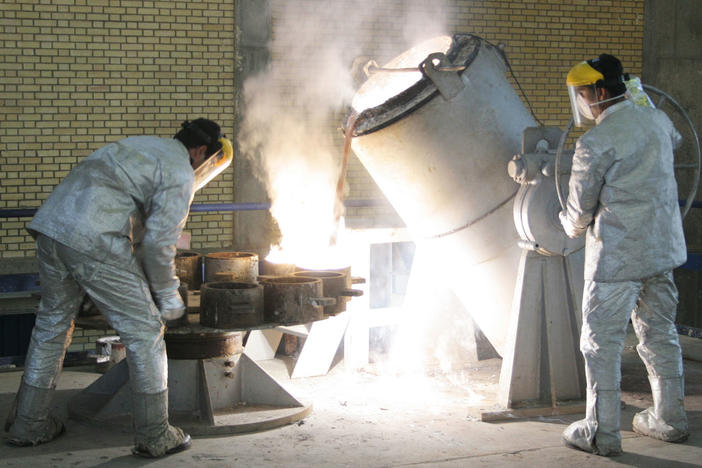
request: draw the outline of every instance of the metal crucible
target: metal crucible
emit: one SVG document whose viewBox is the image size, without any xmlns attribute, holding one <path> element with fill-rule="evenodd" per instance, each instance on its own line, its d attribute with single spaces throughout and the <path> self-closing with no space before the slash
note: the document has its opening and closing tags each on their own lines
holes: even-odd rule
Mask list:
<svg viewBox="0 0 702 468">
<path fill-rule="evenodd" d="M 266 260 L 262 261 L 262 272 L 265 278 L 280 276 L 287 276 L 291 274 L 296 271 L 296 266 L 293 264 L 281 263 L 277 263 Z"/>
<path fill-rule="evenodd" d="M 208 327 L 222 329 L 235 329 L 259 326 L 263 323 L 264 318 L 263 311 L 263 286 L 252 283 L 228 282 L 213 282 L 203 284 L 201 292 L 200 324 Z"/>
<path fill-rule="evenodd" d="M 294 273 L 294 277 L 313 278 L 322 280 L 324 296 L 336 298 L 336 304 L 323 307 L 325 315 L 335 315 L 346 310 L 346 304 L 351 297 L 361 296 L 363 291 L 348 288 L 351 281 L 349 275 L 339 271 L 302 270 Z"/>
<path fill-rule="evenodd" d="M 231 275 L 227 279 L 231 281 L 255 283 L 258 276 L 258 254 L 249 252 L 218 252 L 205 255 L 205 282 L 213 282 L 219 280 L 217 273 L 227 273 Z"/>
<path fill-rule="evenodd" d="M 177 251 L 175 258 L 175 263 L 176 275 L 179 279 L 181 283 L 186 283 L 191 290 L 199 290 L 202 282 L 202 256 L 200 253 L 192 251 Z"/>
<path fill-rule="evenodd" d="M 231 331 L 227 332 L 221 331 L 201 331 L 197 333 L 193 333 L 188 327 L 173 330 L 169 330 L 164 336 L 168 356 L 169 360 L 181 360 L 206 359 L 237 355 L 243 353 L 243 332 L 239 331 Z"/>
<path fill-rule="evenodd" d="M 323 285 L 321 279 L 290 276 L 266 278 L 262 283 L 264 290 L 264 320 L 269 323 L 292 324 L 304 324 L 325 318 L 324 311 L 324 306 L 332 306 L 336 305 L 336 299 L 331 297 L 323 297 Z"/>
</svg>

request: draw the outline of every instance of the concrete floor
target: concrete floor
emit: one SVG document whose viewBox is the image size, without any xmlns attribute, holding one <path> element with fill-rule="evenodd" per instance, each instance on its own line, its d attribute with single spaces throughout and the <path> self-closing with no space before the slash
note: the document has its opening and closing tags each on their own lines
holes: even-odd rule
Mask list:
<svg viewBox="0 0 702 468">
<path fill-rule="evenodd" d="M 623 360 L 623 455 L 609 459 L 566 448 L 561 443 L 560 434 L 567 425 L 582 416 L 543 417 L 494 423 L 481 422 L 469 416 L 471 408 L 489 405 L 496 391 L 500 359 L 481 361 L 460 373 L 424 378 L 378 376 L 369 371 L 348 372 L 339 364 L 325 377 L 290 380 L 285 362 L 278 359 L 259 363 L 297 398 L 315 404 L 312 414 L 299 423 L 260 433 L 232 436 L 195 438 L 190 450 L 159 460 L 145 460 L 130 455 L 132 435 L 110 427 L 95 427 L 68 419 L 66 434 L 51 443 L 31 448 L 15 448 L 0 443 L 0 466 L 84 467 L 89 466 L 167 466 L 316 467 L 320 466 L 385 467 L 466 467 L 470 466 L 581 467 L 621 466 L 644 467 L 683 467 L 702 466 L 702 363 L 686 359 L 686 403 L 692 436 L 683 444 L 668 444 L 632 433 L 631 422 L 634 413 L 650 405 L 650 394 L 644 368 L 630 343 L 626 348 Z M 65 418 L 67 400 L 100 376 L 89 369 L 68 368 L 62 373 L 55 403 L 56 411 Z M 0 373 L 0 414 L 4 419 L 21 377 L 21 371 Z"/>
</svg>

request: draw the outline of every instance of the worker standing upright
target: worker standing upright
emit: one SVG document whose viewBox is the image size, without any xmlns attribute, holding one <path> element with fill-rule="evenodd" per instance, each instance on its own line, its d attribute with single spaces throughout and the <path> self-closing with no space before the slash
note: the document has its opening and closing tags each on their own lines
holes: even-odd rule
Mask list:
<svg viewBox="0 0 702 468">
<path fill-rule="evenodd" d="M 65 431 L 63 423 L 49 412 L 53 392 L 73 330 L 74 321 L 85 294 L 89 296 L 125 345 L 130 377 L 135 441 L 134 454 L 157 458 L 190 447 L 190 436 L 168 422 L 167 356 L 163 338 L 165 321 L 181 317 L 186 309 L 178 292 L 179 282 L 175 274 L 175 244 L 183 229 L 195 191 L 223 168 L 210 162 L 223 160 L 228 164 L 232 156 L 231 143 L 222 136 L 219 125 L 206 118 L 184 123 L 174 138 L 135 136 L 111 143 L 89 155 L 57 186 L 27 227 L 36 240 L 41 288 L 41 297 L 20 388 L 5 425 L 10 445 L 29 446 L 51 441 Z"/>
<path fill-rule="evenodd" d="M 570 238 L 586 234 L 585 275 L 580 346 L 585 362 L 587 389 L 586 418 L 570 425 L 562 435 L 567 445 L 603 456 L 621 454 L 620 406 L 621 354 L 630 317 L 639 342 L 637 351 L 647 368 L 654 405 L 634 416 L 633 427 L 636 432 L 665 441 L 678 442 L 688 438 L 688 426 L 684 406 L 683 365 L 675 321 L 678 295 L 671 270 L 687 261 L 673 162 L 673 151 L 682 138 L 663 111 L 635 104 L 626 98 L 625 75 L 620 61 L 612 55 L 602 54 L 598 58 L 575 65 L 568 74 L 567 82 L 575 124 L 581 126 L 590 121 L 597 125 L 578 139 L 573 159 L 566 209 L 560 213 L 561 223 Z"/>
</svg>

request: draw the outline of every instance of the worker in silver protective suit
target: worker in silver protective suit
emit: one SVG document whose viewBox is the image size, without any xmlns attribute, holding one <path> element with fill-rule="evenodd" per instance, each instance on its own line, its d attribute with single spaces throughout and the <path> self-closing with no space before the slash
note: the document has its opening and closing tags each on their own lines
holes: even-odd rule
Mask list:
<svg viewBox="0 0 702 468">
<path fill-rule="evenodd" d="M 49 412 L 52 396 L 72 334 L 74 320 L 87 293 L 125 345 L 133 399 L 133 420 L 135 431 L 135 454 L 154 458 L 190 447 L 190 436 L 168 423 L 167 358 L 163 337 L 165 321 L 181 317 L 186 309 L 178 291 L 179 282 L 174 268 L 175 244 L 184 227 L 196 187 L 197 170 L 219 153 L 223 143 L 219 125 L 205 118 L 183 123 L 175 138 L 144 136 L 130 137 L 107 145 L 88 156 L 58 185 L 27 227 L 36 240 L 41 288 L 41 297 L 20 388 L 6 423 L 10 444 L 20 446 L 36 445 L 52 440 L 64 431 L 64 424 Z"/>
<path fill-rule="evenodd" d="M 604 53 L 599 58 L 580 63 L 570 70 L 567 79 L 576 126 L 590 120 L 597 124 L 578 140 L 573 158 L 566 209 L 559 214 L 562 225 L 570 237 L 586 235 L 583 317 L 580 346 L 585 362 L 587 387 L 586 418 L 570 425 L 563 433 L 564 442 L 569 446 L 604 456 L 621 454 L 620 413 L 621 354 L 630 317 L 639 342 L 637 351 L 647 368 L 653 399 L 653 406 L 637 414 L 632 423 L 637 433 L 670 442 L 684 441 L 689 434 L 684 405 L 683 372 L 681 351 L 674 322 L 678 297 L 671 270 L 686 261 L 686 251 L 673 168 L 673 149 L 679 144 L 680 136 L 669 119 L 662 111 L 636 104 L 628 99 L 622 65 L 616 57 Z"/>
</svg>

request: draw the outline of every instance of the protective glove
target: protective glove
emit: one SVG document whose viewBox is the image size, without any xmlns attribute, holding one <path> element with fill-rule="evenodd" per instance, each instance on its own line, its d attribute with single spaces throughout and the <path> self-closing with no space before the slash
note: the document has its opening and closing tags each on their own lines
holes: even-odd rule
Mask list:
<svg viewBox="0 0 702 468">
<path fill-rule="evenodd" d="M 573 238 L 579 237 L 580 233 L 576 230 L 575 226 L 571 223 L 567 217 L 567 213 L 561 210 L 558 216 L 561 224 L 565 232 L 568 237 Z"/>
<path fill-rule="evenodd" d="M 180 319 L 184 315 L 186 308 L 184 303 L 177 289 L 173 289 L 175 290 L 163 291 L 154 294 L 157 305 L 164 321 Z"/>
</svg>

